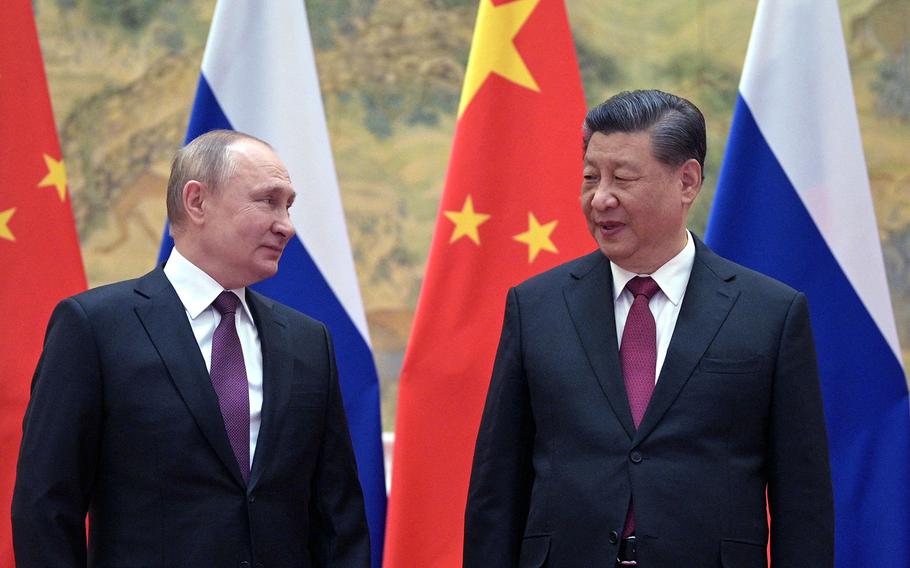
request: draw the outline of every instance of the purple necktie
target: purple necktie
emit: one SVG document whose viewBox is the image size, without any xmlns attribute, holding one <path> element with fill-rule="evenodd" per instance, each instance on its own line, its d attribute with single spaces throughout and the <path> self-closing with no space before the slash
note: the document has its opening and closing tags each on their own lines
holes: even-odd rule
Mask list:
<svg viewBox="0 0 910 568">
<path fill-rule="evenodd" d="M 250 422 L 249 397 L 248 383 L 240 340 L 236 329 L 235 314 L 240 300 L 233 292 L 223 291 L 212 304 L 221 315 L 221 320 L 213 333 L 210 375 L 219 403 L 229 441 L 236 457 L 244 481 L 248 481 L 249 476 Z"/>
<path fill-rule="evenodd" d="M 657 351 L 656 346 L 656 324 L 649 307 L 650 300 L 660 288 L 651 277 L 635 277 L 627 283 L 626 288 L 633 294 L 634 299 L 625 323 L 620 350 L 621 365 L 634 425 L 638 429 L 653 392 L 655 385 Z M 630 503 L 623 534 L 624 538 L 634 533 L 635 527 L 632 503 Z"/>
</svg>

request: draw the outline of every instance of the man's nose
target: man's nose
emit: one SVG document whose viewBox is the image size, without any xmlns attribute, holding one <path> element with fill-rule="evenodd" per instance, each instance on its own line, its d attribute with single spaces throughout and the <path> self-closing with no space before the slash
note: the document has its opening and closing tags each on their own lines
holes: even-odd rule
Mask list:
<svg viewBox="0 0 910 568">
<path fill-rule="evenodd" d="M 606 182 L 602 182 L 595 190 L 591 200 L 591 204 L 594 209 L 600 210 L 604 210 L 616 207 L 619 204 L 615 194 Z"/>
<path fill-rule="evenodd" d="M 285 240 L 289 240 L 294 236 L 295 232 L 293 224 L 287 211 L 284 211 L 275 221 L 272 226 L 273 232 L 282 236 Z"/>
</svg>

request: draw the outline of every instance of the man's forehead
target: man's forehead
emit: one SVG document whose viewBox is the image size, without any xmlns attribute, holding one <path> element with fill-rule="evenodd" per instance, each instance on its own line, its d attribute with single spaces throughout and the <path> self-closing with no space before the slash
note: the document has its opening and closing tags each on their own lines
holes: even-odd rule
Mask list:
<svg viewBox="0 0 910 568">
<path fill-rule="evenodd" d="M 643 155 L 651 155 L 652 149 L 650 132 L 646 130 L 630 132 L 612 132 L 608 134 L 596 131 L 590 138 L 584 157 L 584 162 L 607 160 L 617 163 L 636 161 Z"/>
<path fill-rule="evenodd" d="M 269 176 L 283 179 L 290 183 L 289 173 L 284 165 L 278 161 L 264 161 L 260 162 L 254 162 L 260 169 L 264 173 Z"/>
</svg>

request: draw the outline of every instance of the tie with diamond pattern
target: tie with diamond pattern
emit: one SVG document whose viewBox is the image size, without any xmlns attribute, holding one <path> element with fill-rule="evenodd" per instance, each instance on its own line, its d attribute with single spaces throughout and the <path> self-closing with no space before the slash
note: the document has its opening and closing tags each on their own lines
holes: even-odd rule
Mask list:
<svg viewBox="0 0 910 568">
<path fill-rule="evenodd" d="M 656 324 L 649 307 L 650 300 L 660 288 L 651 277 L 635 277 L 627 283 L 626 288 L 633 294 L 634 299 L 625 323 L 620 348 L 620 355 L 623 375 L 635 429 L 639 426 L 649 402 L 655 386 L 656 372 Z M 630 503 L 623 534 L 624 538 L 634 533 L 635 527 L 633 505 Z"/>
<path fill-rule="evenodd" d="M 213 333 L 210 374 L 213 386 L 217 395 L 227 434 L 245 483 L 249 477 L 250 420 L 248 383 L 240 340 L 236 328 L 235 314 L 240 300 L 233 292 L 223 291 L 212 304 L 221 315 L 221 320 Z"/>
</svg>

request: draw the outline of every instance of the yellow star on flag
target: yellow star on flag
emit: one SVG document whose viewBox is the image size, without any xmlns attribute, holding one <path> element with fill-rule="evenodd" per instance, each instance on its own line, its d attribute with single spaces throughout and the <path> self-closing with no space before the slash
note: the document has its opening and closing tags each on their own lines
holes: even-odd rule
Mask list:
<svg viewBox="0 0 910 568">
<path fill-rule="evenodd" d="M 529 263 L 533 262 L 541 250 L 557 253 L 558 250 L 549 237 L 558 223 L 558 219 L 542 225 L 541 225 L 533 213 L 529 211 L 528 218 L 528 223 L 529 227 L 527 231 L 513 237 L 514 240 L 527 244 L 528 248 Z"/>
<path fill-rule="evenodd" d="M 490 74 L 495 73 L 516 84 L 535 91 L 540 90 L 536 82 L 514 44 L 513 40 L 536 7 L 540 0 L 518 0 L 494 7 L 492 0 L 481 0 L 465 77 L 458 114 L 460 117 L 477 92 Z"/>
<path fill-rule="evenodd" d="M 39 182 L 37 188 L 55 186 L 61 201 L 65 201 L 67 180 L 66 177 L 66 168 L 63 160 L 57 160 L 44 153 L 44 158 L 48 171 L 47 175 Z"/>
<path fill-rule="evenodd" d="M 4 211 L 0 211 L 0 239 L 3 239 L 11 241 L 15 241 L 15 238 L 8 226 L 9 221 L 15 212 L 17 208 L 12 208 Z"/>
<path fill-rule="evenodd" d="M 476 244 L 480 246 L 478 227 L 485 222 L 491 217 L 489 214 L 475 213 L 473 204 L 472 197 L 468 194 L 461 211 L 445 211 L 444 215 L 456 225 L 449 242 L 453 243 L 465 235 Z"/>
</svg>

